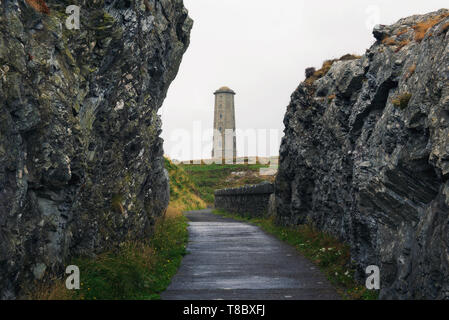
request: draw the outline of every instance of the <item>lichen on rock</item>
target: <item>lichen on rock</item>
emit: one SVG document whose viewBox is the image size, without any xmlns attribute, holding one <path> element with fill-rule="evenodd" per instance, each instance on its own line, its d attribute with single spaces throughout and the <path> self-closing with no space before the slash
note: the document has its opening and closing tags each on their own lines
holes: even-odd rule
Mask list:
<svg viewBox="0 0 449 320">
<path fill-rule="evenodd" d="M 181 0 L 147 0 L 152 10 L 146 10 L 142 0 L 133 1 L 83 0 L 73 2 L 50 0 L 45 1 L 51 12 L 47 15 L 38 12 L 21 0 L 7 0 L 0 7 L 0 287 L 0 298 L 8 299 L 20 297 L 22 287 L 32 282 L 44 272 L 61 272 L 73 256 L 92 255 L 131 239 L 141 239 L 148 236 L 156 218 L 162 215 L 168 203 L 169 197 L 167 174 L 164 169 L 160 119 L 157 113 L 176 74 L 183 55 L 189 44 L 189 35 L 192 23 Z M 66 6 L 73 4 L 81 7 L 81 30 L 65 28 Z"/>
<path fill-rule="evenodd" d="M 379 265 L 381 274 L 381 298 L 398 299 L 449 299 L 449 191 L 449 35 L 448 30 L 449 10 L 443 9 L 437 12 L 405 18 L 390 26 L 377 26 L 374 31 L 376 43 L 359 59 L 333 62 L 326 72 L 301 84 L 293 94 L 285 116 L 285 133 L 280 150 L 280 167 L 275 186 L 277 220 L 279 224 L 290 225 L 308 223 L 349 243 L 360 281 L 364 282 L 368 265 Z"/>
</svg>

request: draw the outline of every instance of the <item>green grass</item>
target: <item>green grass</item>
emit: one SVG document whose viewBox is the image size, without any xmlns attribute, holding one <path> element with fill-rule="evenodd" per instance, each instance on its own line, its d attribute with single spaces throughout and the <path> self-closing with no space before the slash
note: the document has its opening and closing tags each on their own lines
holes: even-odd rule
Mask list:
<svg viewBox="0 0 449 320">
<path fill-rule="evenodd" d="M 160 299 L 159 294 L 167 288 L 172 278 L 176 273 L 183 257 L 186 253 L 186 247 L 188 239 L 187 222 L 183 216 L 177 215 L 162 219 L 156 224 L 154 232 L 148 242 L 130 242 L 123 244 L 120 248 L 100 254 L 95 258 L 77 258 L 70 263 L 80 268 L 80 290 L 66 290 L 64 279 L 55 279 L 48 285 L 44 283 L 37 287 L 30 295 L 30 299 L 43 300 L 155 300 Z"/>
<path fill-rule="evenodd" d="M 324 273 L 343 299 L 352 300 L 378 300 L 378 292 L 368 290 L 354 279 L 354 271 L 351 265 L 350 258 L 350 250 L 348 245 L 342 243 L 337 239 L 325 233 L 320 232 L 309 226 L 305 225 L 294 227 L 282 227 L 275 224 L 274 219 L 260 218 L 251 218 L 229 213 L 219 210 L 214 210 L 215 214 L 254 224 L 258 226 L 266 232 L 274 235 L 281 240 L 295 247 L 297 251 L 314 263 Z"/>
<path fill-rule="evenodd" d="M 403 109 L 407 108 L 412 97 L 412 94 L 408 93 L 406 93 L 399 95 L 399 96 L 392 100 L 393 105 L 402 109 Z"/>
<path fill-rule="evenodd" d="M 169 174 L 170 184 L 170 203 L 171 207 L 179 209 L 182 211 L 186 211 L 195 210 L 206 208 L 206 204 L 200 197 L 200 193 L 197 187 L 186 172 L 181 167 L 176 165 L 168 159 L 164 157 L 164 164 Z"/>
<path fill-rule="evenodd" d="M 257 172 L 262 168 L 267 168 L 267 165 L 254 164 L 252 165 L 229 165 L 212 164 L 208 165 L 180 165 L 181 168 L 187 173 L 189 177 L 196 186 L 200 197 L 208 204 L 214 204 L 214 194 L 215 190 L 233 187 L 239 187 L 248 184 L 257 184 L 267 180 L 257 176 L 247 176 L 240 179 L 235 179 L 231 181 L 227 180 L 232 176 L 232 172 Z"/>
<path fill-rule="evenodd" d="M 104 253 L 93 259 L 77 259 L 72 263 L 80 268 L 81 278 L 81 289 L 75 293 L 75 299 L 85 299 L 89 300 L 102 299 L 112 300 L 119 299 L 160 299 L 159 294 L 165 290 L 178 269 L 182 259 L 186 252 L 186 246 L 188 239 L 186 218 L 180 216 L 166 219 L 157 224 L 155 231 L 148 244 L 142 243 L 127 243 L 115 252 Z"/>
</svg>

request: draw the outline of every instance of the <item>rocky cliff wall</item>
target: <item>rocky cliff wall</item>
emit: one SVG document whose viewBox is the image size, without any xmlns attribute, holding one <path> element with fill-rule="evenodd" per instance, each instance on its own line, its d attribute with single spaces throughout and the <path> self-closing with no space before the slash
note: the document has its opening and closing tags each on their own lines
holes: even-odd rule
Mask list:
<svg viewBox="0 0 449 320">
<path fill-rule="evenodd" d="M 377 41 L 362 57 L 346 56 L 338 61 L 327 61 L 321 70 L 308 70 L 308 78 L 293 94 L 285 116 L 285 133 L 280 150 L 280 169 L 275 186 L 277 215 L 277 222 L 287 225 L 309 223 L 346 241 L 351 245 L 353 259 L 357 266 L 360 279 L 364 281 L 366 266 L 379 265 L 381 274 L 381 298 L 412 299 L 436 299 L 449 298 L 449 34 L 449 10 L 442 10 L 428 15 L 408 17 L 390 26 L 379 26 L 373 31 Z"/>
<path fill-rule="evenodd" d="M 0 270 L 0 298 L 8 299 L 18 297 L 22 285 L 43 277 L 45 272 L 61 271 L 73 255 L 91 255 L 117 245 L 124 241 L 148 237 L 156 218 L 162 215 L 168 203 L 169 195 L 168 177 L 164 169 L 160 119 L 157 113 L 165 97 L 169 85 L 176 75 L 183 54 L 189 43 L 189 35 L 192 24 L 181 0 L 95 0 L 45 1 L 50 10 L 35 11 L 43 1 L 3 0 L 0 4 Z M 80 29 L 68 30 L 65 25 L 68 5 L 81 6 Z"/>
<path fill-rule="evenodd" d="M 239 188 L 224 189 L 215 191 L 215 208 L 225 210 L 232 213 L 237 213 L 245 216 L 256 217 L 262 217 L 267 216 L 270 211 L 270 198 L 274 191 L 273 184 L 267 182 L 256 185 L 250 185 Z"/>
</svg>

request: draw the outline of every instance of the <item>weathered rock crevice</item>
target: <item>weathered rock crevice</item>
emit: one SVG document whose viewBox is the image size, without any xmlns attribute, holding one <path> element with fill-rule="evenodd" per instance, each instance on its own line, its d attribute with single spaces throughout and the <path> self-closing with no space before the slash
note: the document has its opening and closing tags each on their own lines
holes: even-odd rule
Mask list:
<svg viewBox="0 0 449 320">
<path fill-rule="evenodd" d="M 449 11 L 444 9 L 433 13 L 405 18 L 393 25 L 376 27 L 374 34 L 377 41 L 362 57 L 346 56 L 338 61 L 326 62 L 322 69 L 313 73 L 308 69 L 308 79 L 293 93 L 284 121 L 286 129 L 280 150 L 280 168 L 275 185 L 277 216 L 278 223 L 287 225 L 309 223 L 340 238 L 350 244 L 359 279 L 364 280 L 366 266 L 379 265 L 381 272 L 381 298 L 396 299 L 438 299 L 449 298 L 449 261 L 448 257 L 449 189 L 448 178 L 449 160 L 449 51 Z"/>
<path fill-rule="evenodd" d="M 120 245 L 123 241 L 148 238 L 156 218 L 162 215 L 168 203 L 169 193 L 168 177 L 163 165 L 163 150 L 160 135 L 161 121 L 157 113 L 176 74 L 183 55 L 189 44 L 189 36 L 192 23 L 181 0 L 160 1 L 156 0 L 45 1 L 50 9 L 50 14 L 40 13 L 23 0 L 5 0 L 0 7 L 0 298 L 10 299 L 20 296 L 23 287 L 48 273 L 62 271 L 73 256 L 91 255 Z M 74 4 L 81 7 L 80 30 L 70 30 L 65 27 L 66 7 Z"/>
</svg>

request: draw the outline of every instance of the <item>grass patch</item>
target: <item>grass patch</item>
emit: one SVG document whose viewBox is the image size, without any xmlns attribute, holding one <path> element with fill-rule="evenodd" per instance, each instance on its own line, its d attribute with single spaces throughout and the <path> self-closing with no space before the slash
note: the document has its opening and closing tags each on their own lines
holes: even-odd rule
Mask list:
<svg viewBox="0 0 449 320">
<path fill-rule="evenodd" d="M 403 109 L 407 108 L 411 99 L 412 95 L 413 94 L 407 93 L 406 93 L 399 95 L 399 96 L 392 100 L 393 105 L 402 109 Z"/>
<path fill-rule="evenodd" d="M 100 254 L 94 258 L 77 258 L 70 263 L 78 266 L 80 270 L 81 289 L 70 291 L 65 289 L 65 279 L 54 279 L 46 284 L 37 285 L 35 291 L 30 295 L 30 299 L 45 300 L 152 300 L 160 299 L 159 294 L 164 291 L 179 268 L 182 258 L 186 253 L 186 247 L 188 239 L 187 220 L 180 214 L 173 214 L 180 211 L 171 209 L 171 213 L 157 222 L 153 234 L 148 241 L 124 243 L 120 248 Z"/>
<path fill-rule="evenodd" d="M 179 268 L 182 258 L 186 253 L 185 249 L 188 241 L 187 220 L 182 215 L 182 211 L 205 208 L 206 204 L 199 196 L 195 185 L 183 169 L 173 164 L 169 159 L 165 159 L 165 166 L 169 173 L 171 201 L 164 216 L 156 222 L 152 236 L 145 241 L 129 242 L 122 244 L 119 248 L 101 253 L 94 258 L 84 257 L 74 259 L 70 264 L 78 266 L 80 270 L 81 288 L 75 291 L 67 290 L 65 286 L 65 278 L 60 278 L 47 276 L 45 282 L 35 283 L 35 289 L 27 294 L 28 298 L 37 300 L 137 300 L 160 299 L 159 294 L 164 291 Z M 125 212 L 122 203 L 123 198 L 121 194 L 114 194 L 111 201 L 111 207 L 118 214 Z"/>
<path fill-rule="evenodd" d="M 172 163 L 169 159 L 165 158 L 164 161 L 165 167 L 169 173 L 170 183 L 170 203 L 171 207 L 183 211 L 196 210 L 206 208 L 206 203 L 200 196 L 200 192 L 195 184 L 183 168 Z"/>
<path fill-rule="evenodd" d="M 214 191 L 220 189 L 238 187 L 250 184 L 257 184 L 268 180 L 271 178 L 258 176 L 258 173 L 261 168 L 267 168 L 267 165 L 255 164 L 250 165 L 236 164 L 231 165 L 211 164 L 206 165 L 179 165 L 187 174 L 190 180 L 193 182 L 197 189 L 199 196 L 209 205 L 214 204 Z M 241 173 L 241 176 L 233 176 L 233 173 Z"/>
<path fill-rule="evenodd" d="M 338 59 L 328 60 L 325 61 L 322 66 L 321 69 L 315 71 L 311 76 L 306 78 L 305 83 L 309 85 L 313 84 L 315 81 L 325 76 L 329 71 L 334 63 L 338 61 L 347 61 L 359 59 L 361 58 L 361 56 L 352 54 L 346 54 Z"/>
<path fill-rule="evenodd" d="M 265 231 L 274 235 L 281 240 L 293 246 L 304 256 L 314 263 L 324 273 L 340 295 L 345 299 L 350 300 L 378 300 L 378 292 L 368 290 L 354 279 L 355 272 L 351 264 L 350 257 L 350 250 L 348 245 L 342 243 L 334 237 L 306 225 L 302 225 L 295 227 L 282 227 L 275 224 L 274 219 L 262 218 L 250 218 L 228 213 L 220 210 L 214 210 L 215 214 L 254 224 L 258 226 Z"/>
<path fill-rule="evenodd" d="M 435 17 L 419 23 L 412 27 L 415 31 L 415 41 L 420 42 L 424 39 L 428 31 L 437 24 L 441 22 L 444 19 L 449 16 L 449 13 L 445 13 L 443 14 Z"/>
</svg>

